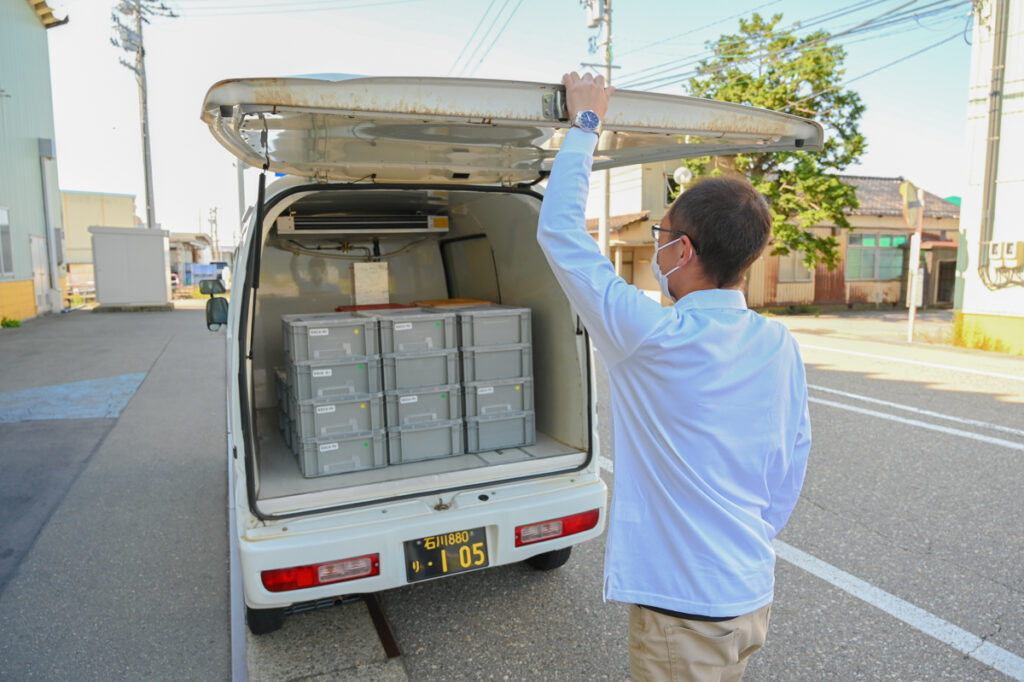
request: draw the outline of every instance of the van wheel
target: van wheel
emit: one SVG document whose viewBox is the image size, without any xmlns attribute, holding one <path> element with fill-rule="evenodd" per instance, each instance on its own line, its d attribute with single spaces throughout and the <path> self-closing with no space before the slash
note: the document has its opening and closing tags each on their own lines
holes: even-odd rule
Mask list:
<svg viewBox="0 0 1024 682">
<path fill-rule="evenodd" d="M 536 570 L 546 571 L 558 568 L 564 565 L 570 557 L 572 546 L 537 555 L 526 559 L 526 563 Z"/>
<path fill-rule="evenodd" d="M 255 635 L 261 635 L 270 633 L 276 631 L 282 627 L 286 611 L 282 608 L 268 609 L 254 609 L 246 606 L 246 622 L 251 633 Z"/>
</svg>

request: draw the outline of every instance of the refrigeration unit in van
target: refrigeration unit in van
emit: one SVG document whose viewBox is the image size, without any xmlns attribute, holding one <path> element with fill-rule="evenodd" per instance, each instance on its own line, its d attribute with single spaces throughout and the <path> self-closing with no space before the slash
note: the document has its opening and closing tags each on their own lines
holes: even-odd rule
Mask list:
<svg viewBox="0 0 1024 682">
<path fill-rule="evenodd" d="M 600 475 L 589 343 L 584 329 L 561 291 L 535 239 L 545 178 L 568 126 L 562 86 L 537 83 L 435 78 L 229 79 L 210 88 L 201 114 L 217 141 L 247 164 L 288 176 L 260 189 L 238 252 L 229 306 L 211 301 L 208 321 L 226 326 L 233 521 L 249 628 L 259 634 L 279 627 L 284 615 L 308 605 L 523 560 L 538 569 L 553 569 L 567 562 L 573 545 L 600 535 L 605 523 L 606 487 Z M 822 132 L 818 124 L 787 115 L 707 100 L 618 90 L 604 122 L 593 169 L 697 156 L 820 148 Z"/>
</svg>

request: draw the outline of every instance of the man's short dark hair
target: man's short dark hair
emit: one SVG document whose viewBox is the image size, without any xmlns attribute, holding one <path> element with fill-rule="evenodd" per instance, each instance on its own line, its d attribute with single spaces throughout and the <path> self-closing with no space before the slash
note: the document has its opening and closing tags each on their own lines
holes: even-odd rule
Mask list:
<svg viewBox="0 0 1024 682">
<path fill-rule="evenodd" d="M 746 270 L 761 253 L 768 241 L 772 225 L 772 215 L 764 198 L 745 180 L 732 177 L 720 176 L 703 180 L 683 192 L 670 207 L 668 215 L 672 229 L 685 231 L 698 247 L 700 262 L 707 277 L 720 288 L 736 286 Z"/>
</svg>

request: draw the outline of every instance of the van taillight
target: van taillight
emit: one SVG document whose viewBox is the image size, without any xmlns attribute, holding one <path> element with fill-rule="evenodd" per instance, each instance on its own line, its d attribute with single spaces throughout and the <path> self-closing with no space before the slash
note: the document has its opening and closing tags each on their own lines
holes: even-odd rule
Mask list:
<svg viewBox="0 0 1024 682">
<path fill-rule="evenodd" d="M 517 527 L 515 531 L 515 546 L 521 546 L 587 531 L 595 527 L 599 519 L 599 509 L 589 511 L 557 519 Z"/>
<path fill-rule="evenodd" d="M 379 553 L 332 562 L 264 571 L 261 574 L 262 583 L 269 592 L 280 592 L 313 587 L 378 575 L 380 574 Z"/>
</svg>

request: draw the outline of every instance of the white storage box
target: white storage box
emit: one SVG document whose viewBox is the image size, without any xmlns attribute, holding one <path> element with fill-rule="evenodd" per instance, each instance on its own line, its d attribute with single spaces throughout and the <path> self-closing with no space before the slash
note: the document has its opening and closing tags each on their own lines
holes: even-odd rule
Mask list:
<svg viewBox="0 0 1024 682">
<path fill-rule="evenodd" d="M 407 426 L 420 423 L 452 420 L 461 418 L 461 406 L 462 388 L 457 384 L 438 387 L 409 389 L 388 392 L 385 396 L 386 422 L 389 427 Z"/>
<path fill-rule="evenodd" d="M 470 383 L 491 380 L 532 376 L 532 360 L 530 343 L 504 346 L 469 347 L 461 349 L 462 359 L 462 376 L 465 383 Z"/>
<path fill-rule="evenodd" d="M 337 312 L 335 313 L 288 315 L 282 316 L 282 340 L 286 356 L 291 363 L 342 359 L 354 356 L 370 356 L 380 354 L 376 319 L 359 316 L 351 312 Z"/>
<path fill-rule="evenodd" d="M 387 462 L 385 438 L 385 431 L 379 430 L 334 438 L 309 439 L 300 441 L 296 440 L 295 451 L 300 469 L 304 477 L 315 477 L 376 468 L 385 466 Z"/>
<path fill-rule="evenodd" d="M 461 419 L 444 422 L 438 422 L 391 428 L 387 429 L 388 449 L 388 460 L 390 464 L 397 464 L 438 458 L 462 454 L 464 450 L 462 441 L 463 423 Z"/>
<path fill-rule="evenodd" d="M 531 312 L 529 308 L 512 307 L 497 305 L 482 305 L 456 308 L 454 312 L 458 317 L 461 347 L 498 346 L 531 343 Z"/>
<path fill-rule="evenodd" d="M 301 440 L 336 436 L 353 433 L 378 430 L 384 428 L 383 413 L 383 393 L 364 395 L 324 401 L 316 401 L 292 402 L 293 420 L 295 424 L 293 438 Z"/>
<path fill-rule="evenodd" d="M 379 329 L 381 353 L 394 353 L 421 352 L 457 348 L 457 342 L 455 325 L 456 319 L 454 313 L 435 309 L 407 308 L 405 309 L 388 309 L 360 312 L 360 315 L 379 319 Z"/>
<path fill-rule="evenodd" d="M 519 413 L 533 410 L 533 380 L 530 376 L 511 379 L 506 379 L 469 383 L 465 385 L 465 417 L 485 416 L 498 413 Z"/>
<path fill-rule="evenodd" d="M 382 356 L 382 360 L 385 392 L 403 389 L 447 385 L 459 383 L 458 357 L 460 351 L 452 349 L 425 353 L 405 354 L 391 354 Z"/>
<path fill-rule="evenodd" d="M 524 413 L 486 416 L 466 419 L 466 452 L 472 453 L 531 445 L 536 442 L 535 425 L 535 416 L 533 411 Z"/>
<path fill-rule="evenodd" d="M 355 394 L 369 394 L 381 392 L 381 362 L 379 356 L 363 357 L 355 357 L 324 362 L 300 362 L 296 364 L 290 363 L 287 368 L 287 385 L 297 401 L 340 398 Z"/>
</svg>

